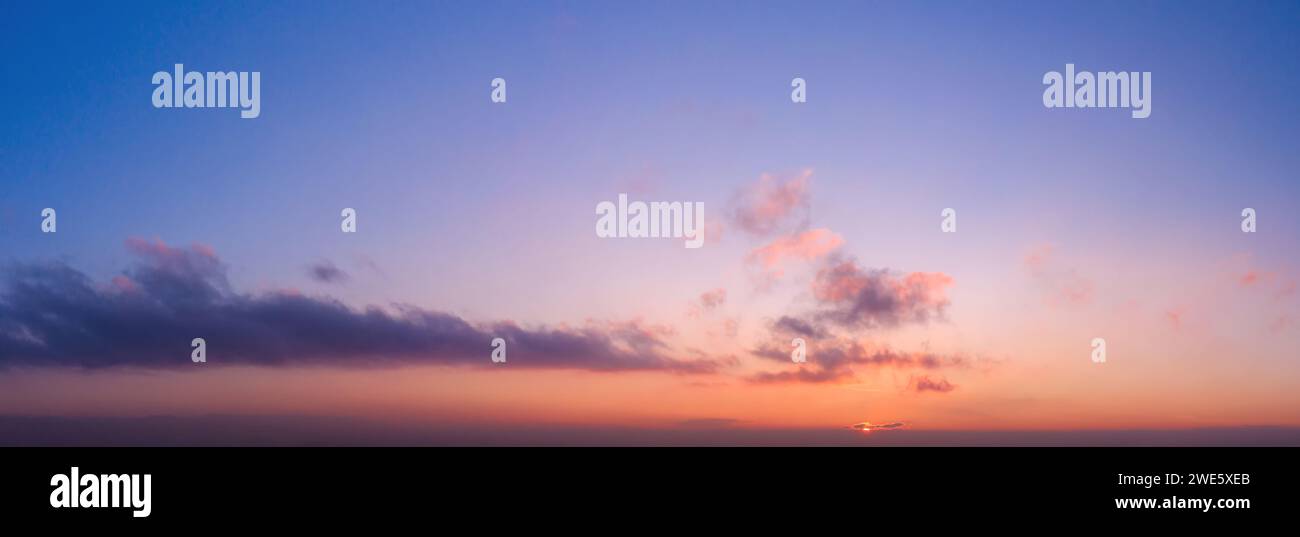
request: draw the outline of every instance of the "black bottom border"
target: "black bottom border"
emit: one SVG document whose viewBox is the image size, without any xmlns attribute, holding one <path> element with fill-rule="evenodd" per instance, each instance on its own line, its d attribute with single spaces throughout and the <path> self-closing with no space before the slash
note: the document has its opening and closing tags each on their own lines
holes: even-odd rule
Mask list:
<svg viewBox="0 0 1300 537">
<path fill-rule="evenodd" d="M 195 522 L 241 523 L 267 521 L 310 526 L 345 522 L 435 525 L 439 527 L 559 529 L 617 519 L 636 526 L 733 525 L 854 527 L 888 521 L 937 522 L 963 520 L 982 526 L 1023 527 L 1040 518 L 1074 522 L 1241 523 L 1285 517 L 1295 509 L 1296 448 L 500 448 L 3 448 L 0 511 L 7 521 L 22 519 L 40 523 L 87 523 L 124 528 L 192 527 Z M 75 468 L 85 474 L 150 474 L 150 516 L 136 519 L 129 508 L 51 507 L 51 478 Z M 1115 499 L 1234 500 L 1235 508 L 1117 508 Z M 1121 474 L 1141 482 L 1158 475 L 1160 484 L 1123 484 Z M 1169 474 L 1180 476 L 1177 484 L 1168 483 Z M 1213 484 L 1189 483 L 1207 477 Z"/>
</svg>

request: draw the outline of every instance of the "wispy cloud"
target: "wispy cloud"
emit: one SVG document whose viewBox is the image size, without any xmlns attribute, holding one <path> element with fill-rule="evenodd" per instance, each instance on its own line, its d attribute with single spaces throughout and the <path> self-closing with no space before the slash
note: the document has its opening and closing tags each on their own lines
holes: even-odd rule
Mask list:
<svg viewBox="0 0 1300 537">
<path fill-rule="evenodd" d="M 757 236 L 767 236 L 792 228 L 800 229 L 806 226 L 809 217 L 810 203 L 809 183 L 813 170 L 805 170 L 795 176 L 783 176 L 765 173 L 761 175 L 759 181 L 740 190 L 734 197 L 733 203 L 732 220 L 737 228 Z"/>
<path fill-rule="evenodd" d="M 812 383 L 847 382 L 856 378 L 856 368 L 892 368 L 904 370 L 935 370 L 947 368 L 963 368 L 972 364 L 971 359 L 957 355 L 947 355 L 925 351 L 898 351 L 886 346 L 844 338 L 808 341 L 807 363 L 796 366 L 791 364 L 788 334 L 780 334 L 753 350 L 754 356 L 779 363 L 790 364 L 797 369 L 782 371 L 764 371 L 751 376 L 749 381 L 761 383 L 804 382 Z"/>
<path fill-rule="evenodd" d="M 750 252 L 745 260 L 749 263 L 759 265 L 769 276 L 778 277 L 784 274 L 783 264 L 787 259 L 810 261 L 826 256 L 844 244 L 842 237 L 826 228 L 817 228 L 791 235 L 779 237 L 771 242 Z"/>
<path fill-rule="evenodd" d="M 720 428 L 731 427 L 742 423 L 741 420 L 730 418 L 698 418 L 683 420 L 677 423 L 678 427 L 691 428 Z"/>
<path fill-rule="evenodd" d="M 696 300 L 690 303 L 687 313 L 691 318 L 697 318 L 706 313 L 711 312 L 721 307 L 726 303 L 727 297 L 727 292 L 725 288 L 718 288 L 703 292 Z"/>
<path fill-rule="evenodd" d="M 905 424 L 901 422 L 894 422 L 878 424 L 874 424 L 869 422 L 862 422 L 851 425 L 850 428 L 857 430 L 864 431 L 889 430 L 894 429 L 901 429 L 905 427 Z"/>
<path fill-rule="evenodd" d="M 1023 264 L 1033 280 L 1042 290 L 1045 302 L 1051 306 L 1083 306 L 1091 303 L 1094 293 L 1094 285 L 1091 280 L 1077 273 L 1075 269 L 1063 266 L 1052 244 L 1041 244 L 1032 248 L 1023 259 Z"/>
</svg>

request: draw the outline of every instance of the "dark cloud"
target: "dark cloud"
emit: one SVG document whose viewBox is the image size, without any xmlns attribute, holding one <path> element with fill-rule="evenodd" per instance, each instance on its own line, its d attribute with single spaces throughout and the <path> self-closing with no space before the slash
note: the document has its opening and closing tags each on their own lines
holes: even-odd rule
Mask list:
<svg viewBox="0 0 1300 537">
<path fill-rule="evenodd" d="M 330 261 L 321 261 L 308 267 L 308 275 L 316 281 L 324 283 L 338 283 L 346 280 L 349 276 Z"/>
<path fill-rule="evenodd" d="M 699 418 L 683 420 L 677 423 L 678 427 L 693 428 L 722 428 L 735 426 L 743 422 L 741 420 L 729 418 Z"/>
<path fill-rule="evenodd" d="M 945 379 L 941 378 L 937 380 L 933 380 L 926 376 L 922 376 L 914 379 L 912 385 L 914 390 L 918 392 L 925 392 L 929 391 L 941 393 L 947 393 L 952 391 L 957 387 Z"/>
<path fill-rule="evenodd" d="M 818 319 L 825 320 L 846 328 L 865 329 L 896 326 L 908 322 L 924 323 L 932 319 L 942 318 L 949 301 L 945 289 L 952 284 L 952 278 L 946 274 L 914 272 L 904 274 L 892 272 L 887 269 L 865 269 L 852 259 L 832 258 L 818 273 L 813 283 L 813 294 L 822 308 L 816 314 Z"/>
<path fill-rule="evenodd" d="M 309 297 L 292 292 L 251 295 L 232 291 L 224 267 L 212 249 L 198 244 L 188 249 L 174 248 L 157 241 L 128 240 L 126 248 L 139 258 L 139 264 L 104 284 L 60 262 L 20 264 L 8 268 L 0 279 L 0 366 L 163 367 L 190 365 L 190 341 L 199 337 L 206 339 L 208 362 L 268 365 L 327 364 L 354 366 L 411 363 L 440 364 L 490 364 L 491 341 L 498 336 L 507 342 L 508 367 L 574 368 L 598 371 L 659 370 L 687 373 L 713 372 L 721 364 L 707 359 L 676 359 L 663 339 L 671 330 L 635 322 L 590 323 L 580 328 L 525 328 L 506 321 L 476 326 L 452 314 L 398 305 L 390 311 L 373 307 L 357 310 L 329 297 Z"/>
<path fill-rule="evenodd" d="M 875 424 L 868 422 L 862 422 L 850 426 L 850 428 L 861 431 L 872 431 L 883 430 L 900 429 L 905 427 L 905 424 L 901 422 L 895 422 L 880 424 Z"/>
<path fill-rule="evenodd" d="M 942 273 L 899 273 L 884 269 L 865 269 L 853 259 L 835 255 L 825 260 L 822 268 L 818 270 L 811 289 L 815 307 L 803 314 L 783 315 L 771 324 L 772 333 L 786 338 L 795 337 L 823 339 L 832 338 L 835 331 L 855 331 L 896 327 L 908 323 L 923 323 L 942 318 L 949 303 L 945 289 L 952 284 L 952 277 Z"/>
<path fill-rule="evenodd" d="M 750 377 L 750 381 L 761 383 L 804 382 L 814 383 L 846 381 L 855 377 L 854 367 L 892 367 L 902 369 L 934 369 L 964 367 L 970 364 L 965 357 L 943 355 L 927 352 L 899 352 L 886 347 L 869 347 L 860 342 L 833 338 L 826 341 L 808 342 L 807 362 L 795 370 L 776 372 L 762 372 Z M 756 348 L 753 352 L 755 356 L 778 362 L 791 363 L 790 348 L 782 344 L 787 342 L 783 336 Z"/>
<path fill-rule="evenodd" d="M 707 291 L 701 294 L 699 298 L 701 307 L 706 310 L 713 310 L 725 303 L 727 298 L 727 294 L 725 288 L 719 288 L 713 290 Z"/>
<path fill-rule="evenodd" d="M 852 335 L 863 330 L 892 327 L 907 323 L 922 323 L 941 318 L 949 302 L 945 290 L 953 281 L 944 273 L 897 273 L 884 269 L 864 269 L 853 259 L 836 255 L 827 259 L 812 284 L 812 295 L 817 307 L 802 315 L 785 315 L 770 323 L 771 338 L 751 351 L 757 357 L 791 364 L 792 337 L 805 338 L 808 346 L 806 363 L 793 371 L 763 372 L 750 377 L 750 381 L 764 383 L 789 382 L 838 382 L 854 378 L 854 367 L 885 367 L 931 369 L 966 366 L 968 360 L 959 356 L 948 356 L 925 352 L 902 352 L 879 346 L 869 346 Z"/>
<path fill-rule="evenodd" d="M 770 372 L 761 372 L 751 376 L 750 381 L 762 384 L 789 383 L 789 382 L 822 383 L 849 379 L 853 377 L 853 372 L 849 369 L 831 369 L 823 367 L 814 367 L 812 368 L 802 368 L 792 371 Z"/>
<path fill-rule="evenodd" d="M 792 316 L 782 316 L 772 324 L 772 330 L 779 334 L 797 336 L 808 338 L 820 338 L 828 336 L 826 331 L 812 322 Z"/>
</svg>

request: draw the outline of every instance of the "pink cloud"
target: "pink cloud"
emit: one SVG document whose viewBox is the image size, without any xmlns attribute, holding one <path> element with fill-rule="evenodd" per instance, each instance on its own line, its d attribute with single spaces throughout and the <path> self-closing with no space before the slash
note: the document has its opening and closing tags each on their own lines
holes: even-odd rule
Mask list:
<svg viewBox="0 0 1300 537">
<path fill-rule="evenodd" d="M 718 288 L 703 292 L 697 300 L 691 303 L 688 308 L 687 314 L 691 317 L 696 318 L 705 313 L 715 310 L 725 304 L 727 297 L 727 293 L 725 288 Z"/>
<path fill-rule="evenodd" d="M 1183 323 L 1183 316 L 1186 308 L 1180 307 L 1165 311 L 1165 317 L 1175 331 L 1180 330 Z"/>
<path fill-rule="evenodd" d="M 1078 274 L 1074 269 L 1062 267 L 1055 254 L 1055 248 L 1049 244 L 1043 244 L 1033 248 L 1023 259 L 1023 263 L 1031 276 L 1043 290 L 1045 301 L 1051 306 L 1079 306 L 1091 303 L 1094 293 L 1094 285 L 1091 280 Z"/>
<path fill-rule="evenodd" d="M 836 262 L 818 272 L 812 288 L 814 297 L 831 308 L 818 313 L 820 317 L 829 319 L 839 324 L 852 327 L 864 327 L 893 326 L 905 321 L 923 322 L 933 317 L 941 317 L 949 301 L 945 290 L 953 284 L 953 278 L 947 274 L 915 272 L 904 274 L 893 273 L 885 269 L 865 270 L 851 259 Z"/>
<path fill-rule="evenodd" d="M 1273 281 L 1275 275 L 1271 272 L 1258 270 L 1254 269 L 1250 269 L 1241 276 L 1239 280 L 1242 286 L 1248 287 L 1263 283 L 1267 283 Z"/>
<path fill-rule="evenodd" d="M 762 174 L 758 182 L 743 189 L 737 193 L 733 215 L 734 222 L 741 229 L 755 235 L 766 236 L 786 228 L 793 220 L 799 219 L 794 227 L 798 227 L 807 220 L 810 203 L 809 181 L 813 170 L 805 170 L 795 177 L 780 177 L 770 174 Z"/>
<path fill-rule="evenodd" d="M 1297 281 L 1293 276 L 1288 276 L 1285 271 L 1267 270 L 1248 266 L 1235 277 L 1240 287 L 1247 289 L 1259 289 L 1270 294 L 1276 299 L 1288 299 L 1296 295 Z M 1245 264 L 1249 265 L 1250 261 L 1247 257 Z"/>
<path fill-rule="evenodd" d="M 785 259 L 811 261 L 826 255 L 843 245 L 844 241 L 839 235 L 825 228 L 817 228 L 793 235 L 781 237 L 766 245 L 751 251 L 747 258 L 747 262 L 760 264 L 769 274 L 780 276 L 783 272 L 781 266 Z"/>
<path fill-rule="evenodd" d="M 188 258 L 183 249 L 170 247 L 158 238 L 151 240 L 136 237 L 126 238 L 125 245 L 128 250 L 140 256 L 155 259 L 178 260 Z M 196 242 L 191 245 L 190 251 L 204 258 L 216 259 L 216 252 L 211 246 Z"/>
<path fill-rule="evenodd" d="M 718 288 L 713 290 L 704 292 L 700 296 L 700 304 L 706 309 L 713 309 L 725 303 L 727 296 L 726 289 L 722 288 Z"/>
</svg>

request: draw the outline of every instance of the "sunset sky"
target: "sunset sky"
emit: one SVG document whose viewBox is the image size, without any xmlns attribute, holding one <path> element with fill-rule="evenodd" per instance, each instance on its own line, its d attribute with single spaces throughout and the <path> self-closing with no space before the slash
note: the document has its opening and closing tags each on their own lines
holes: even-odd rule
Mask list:
<svg viewBox="0 0 1300 537">
<path fill-rule="evenodd" d="M 1073 431 L 1300 426 L 1300 174 L 1300 7 L 1293 3 L 1089 2 L 498 2 L 183 2 L 0 6 L 0 126 L 0 416 L 72 419 L 210 416 L 351 418 L 400 427 L 661 430 L 840 430 L 860 422 L 903 424 L 908 431 Z M 179 63 L 192 70 L 261 72 L 261 117 L 243 120 L 234 109 L 154 109 L 150 77 Z M 1069 63 L 1081 70 L 1152 72 L 1152 116 L 1135 120 L 1123 109 L 1046 109 L 1041 78 Z M 633 200 L 703 202 L 706 245 L 689 250 L 680 239 L 598 239 L 594 207 L 622 193 Z M 57 209 L 58 233 L 41 233 L 41 209 Z M 793 337 L 808 341 L 807 364 L 789 360 Z M 494 337 L 507 339 L 508 363 L 490 362 Z M 207 340 L 208 363 L 192 364 L 190 341 Z M 357 209 L 357 233 L 340 231 L 341 209 Z M 508 102 L 492 103 L 490 80 L 507 80 Z M 808 102 L 791 103 L 791 80 L 806 79 Z M 943 209 L 957 210 L 957 233 L 940 232 Z M 1257 210 L 1258 232 L 1242 233 L 1241 211 Z M 1106 363 L 1091 361 L 1093 338 L 1106 339 Z"/>
</svg>

